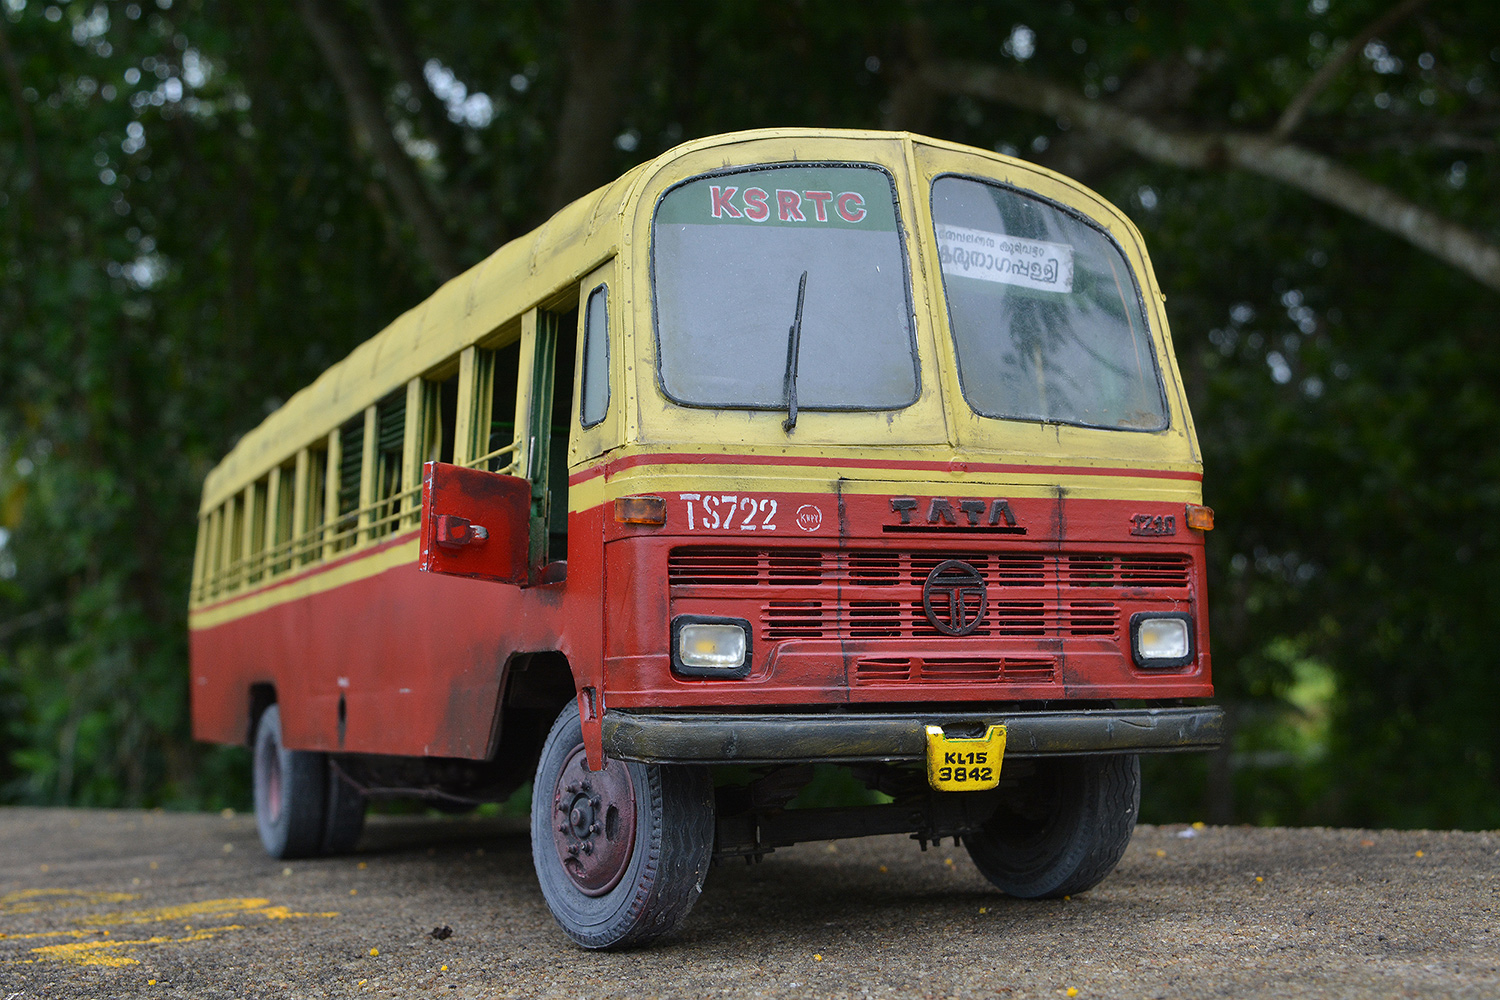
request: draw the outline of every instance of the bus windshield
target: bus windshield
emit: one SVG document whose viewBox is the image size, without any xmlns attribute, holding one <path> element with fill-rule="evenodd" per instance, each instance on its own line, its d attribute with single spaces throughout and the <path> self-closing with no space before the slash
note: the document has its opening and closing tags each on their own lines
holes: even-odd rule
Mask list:
<svg viewBox="0 0 1500 1000">
<path fill-rule="evenodd" d="M 781 409 L 791 401 L 805 409 L 898 409 L 917 398 L 918 376 L 904 246 L 897 223 L 894 188 L 887 172 L 868 166 L 798 165 L 755 169 L 700 177 L 675 187 L 661 199 L 653 223 L 653 266 L 661 384 L 666 394 L 679 404 L 720 408 Z M 800 319 L 800 335 L 790 335 Z"/>
<path fill-rule="evenodd" d="M 997 184 L 947 175 L 934 181 L 932 201 L 938 252 L 963 393 L 973 410 L 983 416 L 1137 430 L 1160 430 L 1166 426 L 1165 401 L 1135 279 L 1120 249 L 1098 228 L 1040 199 Z"/>
</svg>

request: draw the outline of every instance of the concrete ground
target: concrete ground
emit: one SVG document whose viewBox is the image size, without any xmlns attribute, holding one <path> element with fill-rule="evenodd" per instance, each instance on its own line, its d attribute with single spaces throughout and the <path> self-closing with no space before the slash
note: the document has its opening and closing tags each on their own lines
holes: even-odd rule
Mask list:
<svg viewBox="0 0 1500 1000">
<path fill-rule="evenodd" d="M 923 852 L 903 836 L 807 845 L 777 852 L 758 865 L 717 867 L 682 933 L 651 948 L 611 955 L 580 951 L 557 929 L 536 886 L 525 827 L 513 820 L 374 817 L 353 857 L 285 863 L 264 856 L 249 815 L 0 808 L 0 1000 L 79 997 L 788 997 L 1500 997 L 1500 834 L 1302 829 L 1140 827 L 1117 871 L 1094 890 L 1069 900 L 1031 903 L 998 895 L 952 843 Z"/>
</svg>

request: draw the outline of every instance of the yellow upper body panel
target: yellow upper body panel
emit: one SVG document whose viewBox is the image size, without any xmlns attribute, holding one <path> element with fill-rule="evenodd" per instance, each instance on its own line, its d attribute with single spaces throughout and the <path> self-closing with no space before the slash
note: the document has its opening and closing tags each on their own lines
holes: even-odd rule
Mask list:
<svg viewBox="0 0 1500 1000">
<path fill-rule="evenodd" d="M 829 466 L 857 467 L 861 459 L 990 464 L 1092 466 L 1196 473 L 1202 465 L 1172 348 L 1163 302 L 1140 233 L 1120 211 L 1086 187 L 1045 169 L 1010 157 L 904 133 L 774 128 L 712 137 L 681 144 L 562 210 L 539 229 L 506 245 L 441 289 L 335 365 L 245 437 L 207 478 L 201 510 L 211 510 L 276 465 L 415 377 L 444 370 L 462 350 L 477 343 L 489 346 L 527 310 L 549 301 L 608 261 L 615 260 L 610 302 L 611 398 L 611 439 L 584 456 L 574 449 L 574 470 L 627 455 L 667 452 L 829 458 Z M 757 166 L 806 166 L 817 164 L 874 166 L 889 177 L 895 196 L 895 219 L 906 257 L 906 292 L 917 376 L 912 401 L 888 409 L 806 410 L 789 432 L 783 410 L 679 405 L 663 390 L 653 294 L 653 224 L 663 197 L 692 178 Z M 1129 265 L 1160 377 L 1165 426 L 1158 430 L 1120 429 L 980 416 L 968 403 L 961 385 L 934 231 L 932 186 L 943 177 L 981 178 L 1026 192 L 1087 221 L 1107 235 Z M 704 364 L 735 365 L 735 357 L 705 358 Z M 790 322 L 795 284 L 787 290 L 786 321 Z M 903 478 L 872 469 L 868 478 Z"/>
<path fill-rule="evenodd" d="M 510 242 L 450 281 L 327 370 L 244 436 L 207 477 L 200 511 L 208 512 L 297 450 L 320 439 L 365 408 L 415 378 L 450 365 L 465 347 L 490 340 L 521 314 L 558 293 L 557 275 L 577 275 L 617 253 L 622 212 L 632 203 L 631 190 L 644 165 L 562 209 L 537 230 Z"/>
</svg>

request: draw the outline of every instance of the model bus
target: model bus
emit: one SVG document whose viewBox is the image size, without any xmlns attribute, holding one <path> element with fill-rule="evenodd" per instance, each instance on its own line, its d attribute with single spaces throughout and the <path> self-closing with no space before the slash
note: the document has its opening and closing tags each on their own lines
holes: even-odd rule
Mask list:
<svg viewBox="0 0 1500 1000">
<path fill-rule="evenodd" d="M 699 895 L 710 864 L 802 841 L 895 832 L 963 842 L 981 873 L 1013 897 L 1055 897 L 1090 889 L 1113 869 L 1130 838 L 1140 800 L 1138 754 L 1215 746 L 1223 720 L 1211 697 L 1203 550 L 1213 513 L 1201 504 L 1201 461 L 1157 286 L 1138 231 L 1116 208 L 1076 182 L 1014 158 L 904 133 L 774 129 L 693 140 L 638 166 L 445 284 L 249 431 L 205 480 L 190 607 L 192 717 L 198 739 L 251 746 L 257 824 L 266 849 L 277 858 L 349 851 L 359 836 L 370 795 L 415 795 L 456 809 L 504 799 L 531 781 L 532 854 L 545 899 L 565 932 L 587 948 L 641 943 L 678 927 Z M 805 807 L 795 799 L 818 767 L 837 766 L 870 791 L 869 805 Z"/>
</svg>

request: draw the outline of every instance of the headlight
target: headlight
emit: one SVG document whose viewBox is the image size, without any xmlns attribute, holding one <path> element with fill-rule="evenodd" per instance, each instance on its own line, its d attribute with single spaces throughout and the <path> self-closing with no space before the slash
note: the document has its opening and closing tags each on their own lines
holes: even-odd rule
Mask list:
<svg viewBox="0 0 1500 1000">
<path fill-rule="evenodd" d="M 1179 667 L 1187 665 L 1195 659 L 1192 616 L 1182 613 L 1163 613 L 1143 612 L 1131 616 L 1131 645 L 1136 664 L 1143 668 Z"/>
<path fill-rule="evenodd" d="M 749 674 L 751 662 L 750 624 L 744 619 L 686 615 L 672 619 L 672 664 L 674 672 L 686 676 L 742 678 Z"/>
</svg>

